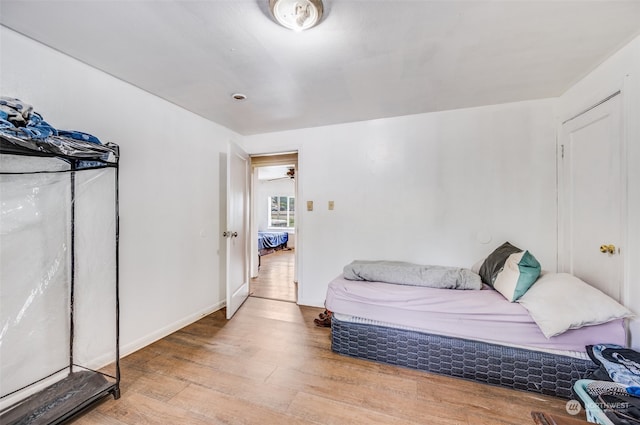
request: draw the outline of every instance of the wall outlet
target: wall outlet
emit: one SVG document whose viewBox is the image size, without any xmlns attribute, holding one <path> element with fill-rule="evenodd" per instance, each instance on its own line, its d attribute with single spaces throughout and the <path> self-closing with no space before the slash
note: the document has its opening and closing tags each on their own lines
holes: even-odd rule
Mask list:
<svg viewBox="0 0 640 425">
<path fill-rule="evenodd" d="M 328 201 L 328 210 L 334 210 L 334 201 Z"/>
<path fill-rule="evenodd" d="M 307 201 L 307 211 L 313 211 L 313 201 Z"/>
</svg>

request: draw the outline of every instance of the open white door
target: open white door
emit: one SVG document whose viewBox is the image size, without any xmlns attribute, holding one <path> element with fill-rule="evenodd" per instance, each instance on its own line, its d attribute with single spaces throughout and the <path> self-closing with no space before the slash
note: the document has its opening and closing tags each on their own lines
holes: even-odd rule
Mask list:
<svg viewBox="0 0 640 425">
<path fill-rule="evenodd" d="M 239 308 L 249 295 L 249 250 L 249 177 L 250 165 L 248 156 L 236 143 L 230 142 L 227 157 L 226 201 L 227 213 L 227 226 L 222 236 L 226 239 L 226 316 L 229 320 Z"/>
<path fill-rule="evenodd" d="M 622 140 L 621 95 L 610 99 L 567 122 L 562 126 L 560 160 L 560 199 L 559 270 L 574 274 L 619 301 L 622 297 L 623 267 L 623 235 L 625 223 L 624 216 L 624 182 L 621 152 Z"/>
</svg>

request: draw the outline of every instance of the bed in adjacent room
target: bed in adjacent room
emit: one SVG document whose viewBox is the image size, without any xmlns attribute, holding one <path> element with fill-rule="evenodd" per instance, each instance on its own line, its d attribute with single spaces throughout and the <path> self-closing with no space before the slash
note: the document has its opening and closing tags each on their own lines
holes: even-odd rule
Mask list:
<svg viewBox="0 0 640 425">
<path fill-rule="evenodd" d="M 475 290 L 463 290 L 365 280 L 353 280 L 352 271 L 345 268 L 345 273 L 329 283 L 325 307 L 332 312 L 332 349 L 338 353 L 512 388 L 569 398 L 574 383 L 598 367 L 587 356 L 586 346 L 604 343 L 625 345 L 626 339 L 624 320 L 631 313 L 612 299 L 573 276 L 563 273 L 537 273 L 528 288 L 513 299 L 507 291 L 518 292 L 517 285 L 501 292 L 485 283 Z M 509 263 L 504 261 L 496 269 L 509 272 Z M 525 281 L 516 276 L 516 282 Z M 523 254 L 517 256 L 522 261 Z"/>
<path fill-rule="evenodd" d="M 276 250 L 286 248 L 288 240 L 288 232 L 258 232 L 258 249 L 261 255 L 265 255 Z"/>
</svg>

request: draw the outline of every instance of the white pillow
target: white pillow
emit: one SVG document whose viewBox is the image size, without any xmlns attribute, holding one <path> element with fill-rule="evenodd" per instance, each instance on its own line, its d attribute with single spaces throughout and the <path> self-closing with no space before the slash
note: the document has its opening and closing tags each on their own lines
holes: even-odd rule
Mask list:
<svg viewBox="0 0 640 425">
<path fill-rule="evenodd" d="M 607 295 L 576 277 L 567 273 L 543 273 L 534 284 L 518 301 L 523 306 L 527 309 L 533 319 L 547 338 L 558 335 L 570 329 L 575 329 L 585 326 L 601 324 L 617 319 L 630 317 L 634 315 L 626 308 Z"/>
</svg>

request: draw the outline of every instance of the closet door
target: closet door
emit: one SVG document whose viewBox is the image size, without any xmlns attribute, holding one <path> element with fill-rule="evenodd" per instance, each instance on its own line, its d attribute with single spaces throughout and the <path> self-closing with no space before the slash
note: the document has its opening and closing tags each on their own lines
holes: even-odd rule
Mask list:
<svg viewBox="0 0 640 425">
<path fill-rule="evenodd" d="M 618 94 L 578 116 L 564 123 L 561 130 L 559 161 L 559 270 L 574 274 L 619 301 L 622 295 L 623 269 L 623 245 L 625 188 L 623 179 L 622 142 L 621 95 Z"/>
</svg>

